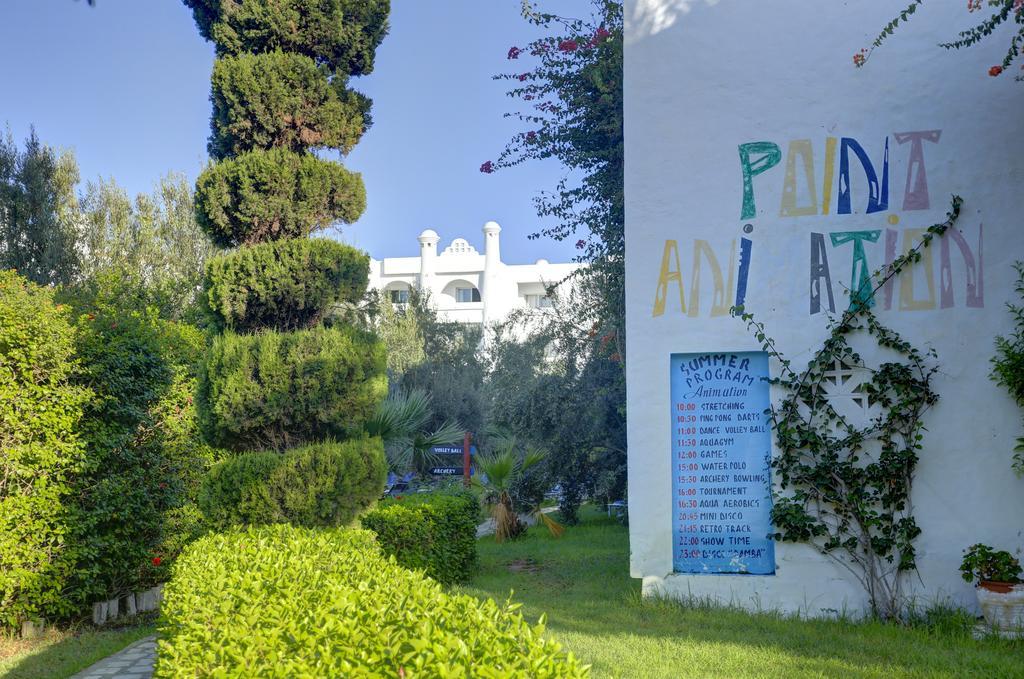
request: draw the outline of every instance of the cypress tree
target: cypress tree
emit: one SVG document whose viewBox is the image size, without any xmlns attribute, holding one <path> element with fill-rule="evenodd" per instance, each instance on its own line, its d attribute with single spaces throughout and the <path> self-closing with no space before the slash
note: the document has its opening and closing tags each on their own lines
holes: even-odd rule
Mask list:
<svg viewBox="0 0 1024 679">
<path fill-rule="evenodd" d="M 192 10 L 201 34 L 217 46 L 211 93 L 213 111 L 208 148 L 213 161 L 196 182 L 196 220 L 218 246 L 230 249 L 211 260 L 206 269 L 203 301 L 219 334 L 214 337 L 201 377 L 197 401 L 204 437 L 237 454 L 217 467 L 205 483 L 200 503 L 213 524 L 287 522 L 305 525 L 347 524 L 381 494 L 386 468 L 381 440 L 365 436 L 364 424 L 387 392 L 384 347 L 374 335 L 341 323 L 324 325 L 325 314 L 334 304 L 358 301 L 368 286 L 368 256 L 338 242 L 308 236 L 331 225 L 356 221 L 365 208 L 365 190 L 360 175 L 313 153 L 316 148 L 349 152 L 370 124 L 370 100 L 349 88 L 351 77 L 371 72 L 375 51 L 387 31 L 389 0 L 182 0 Z"/>
</svg>

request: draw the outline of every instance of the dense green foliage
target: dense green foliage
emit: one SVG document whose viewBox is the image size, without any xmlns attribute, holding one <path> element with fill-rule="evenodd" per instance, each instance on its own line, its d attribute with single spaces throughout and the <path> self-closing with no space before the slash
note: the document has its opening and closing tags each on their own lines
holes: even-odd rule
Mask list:
<svg viewBox="0 0 1024 679">
<path fill-rule="evenodd" d="M 276 243 L 265 243 L 232 251 L 212 259 L 207 265 L 204 300 L 217 329 L 244 332 L 267 328 L 286 330 L 307 328 L 318 323 L 332 306 L 340 301 L 355 302 L 365 293 L 368 279 L 368 256 L 354 248 L 329 239 L 295 239 Z"/>
<path fill-rule="evenodd" d="M 387 33 L 390 0 L 281 0 L 271 3 L 260 0 L 183 0 L 193 11 L 196 22 L 203 37 L 214 42 L 219 56 L 249 52 L 260 53 L 282 50 L 307 56 L 335 71 L 355 75 L 369 74 L 373 68 L 375 51 Z"/>
<path fill-rule="evenodd" d="M 245 453 L 216 465 L 204 482 L 199 498 L 200 506 L 212 527 L 221 529 L 240 524 L 290 523 L 309 527 L 346 525 L 379 498 L 383 490 L 386 465 L 381 440 L 373 438 L 355 438 L 344 442 L 324 441 L 289 449 L 283 454 L 273 451 Z"/>
<path fill-rule="evenodd" d="M 193 504 L 200 479 L 219 454 L 201 441 L 192 400 L 198 364 L 204 342 L 201 332 L 190 326 L 160 319 L 152 307 L 131 307 L 115 282 L 110 280 L 93 297 L 77 296 L 72 301 L 78 311 L 76 349 L 83 366 L 78 380 L 92 392 L 80 430 L 87 452 L 86 463 L 76 481 L 76 520 L 69 534 L 80 550 L 71 596 L 79 605 L 161 581 L 165 571 L 181 548 L 202 531 Z"/>
<path fill-rule="evenodd" d="M 80 178 L 74 157 L 68 152 L 59 153 L 41 142 L 33 128 L 23 150 L 18 149 L 9 131 L 0 138 L 0 269 L 15 269 L 30 280 L 41 285 L 70 283 L 78 273 L 78 254 L 75 248 L 75 215 L 78 207 L 73 188 Z"/>
<path fill-rule="evenodd" d="M 73 520 L 74 480 L 84 462 L 84 449 L 76 432 L 90 391 L 76 384 L 78 366 L 74 356 L 74 335 L 67 308 L 54 305 L 51 291 L 34 285 L 10 271 L 0 271 L 0 627 L 14 626 L 22 620 L 69 613 L 72 604 L 63 596 L 79 554 L 66 538 Z"/>
<path fill-rule="evenodd" d="M 510 606 L 445 592 L 440 584 L 401 567 L 382 554 L 368 531 L 310 531 L 285 525 L 210 535 L 188 548 L 165 591 L 156 677 L 208 676 L 368 677 L 372 676 L 505 677 L 584 677 L 588 673 L 555 643 L 542 638 L 543 625 L 529 626 Z"/>
<path fill-rule="evenodd" d="M 366 198 L 361 176 L 337 164 L 310 154 L 299 154 L 281 149 L 251 151 L 208 167 L 197 180 L 195 196 L 198 222 L 214 243 L 224 248 L 305 236 L 339 222 L 353 223 L 365 210 Z"/>
<path fill-rule="evenodd" d="M 345 154 L 356 144 L 369 125 L 370 100 L 348 88 L 345 78 L 330 79 L 327 73 L 306 56 L 277 51 L 261 54 L 246 54 L 220 59 L 215 63 L 212 78 L 213 119 L 209 150 L 215 160 L 238 155 L 249 149 L 282 148 L 293 151 L 301 151 L 309 146 L 333 147 Z"/>
<path fill-rule="evenodd" d="M 996 356 L 992 358 L 993 370 L 992 376 L 1000 386 L 1006 388 L 1019 406 L 1024 407 L 1024 304 L 1015 304 L 1009 303 L 1008 309 L 1013 319 L 1014 329 L 1010 335 L 996 337 Z M 1024 474 L 1024 436 L 1017 439 L 1016 453 L 1014 457 L 1014 467 L 1019 474 Z M 1017 262 L 1016 267 L 1018 278 L 1015 290 L 1020 300 L 1024 303 L 1024 262 Z"/>
<path fill-rule="evenodd" d="M 243 335 L 227 332 L 214 338 L 200 381 L 198 396 L 199 413 L 205 434 L 213 445 L 239 451 L 266 449 L 282 451 L 289 447 L 324 438 L 344 438 L 359 434 L 387 391 L 384 348 L 372 335 L 353 328 L 318 326 L 307 330 L 285 333 L 267 330 L 254 335 Z"/>
<path fill-rule="evenodd" d="M 385 554 L 393 555 L 398 563 L 405 568 L 421 570 L 427 575 L 444 584 L 464 582 L 472 575 L 477 564 L 476 533 L 479 517 L 479 504 L 474 494 L 465 493 L 418 493 L 383 500 L 377 507 L 361 517 L 363 527 L 373 531 Z"/>
<path fill-rule="evenodd" d="M 434 447 L 454 444 L 462 441 L 465 430 L 458 422 L 446 421 L 438 429 L 431 431 L 427 427 L 434 414 L 430 395 L 423 390 L 415 389 L 409 392 L 393 391 L 381 404 L 365 426 L 371 435 L 384 439 L 389 468 L 400 475 L 412 472 L 427 475 L 430 467 L 436 464 L 436 456 L 432 451 Z"/>
</svg>

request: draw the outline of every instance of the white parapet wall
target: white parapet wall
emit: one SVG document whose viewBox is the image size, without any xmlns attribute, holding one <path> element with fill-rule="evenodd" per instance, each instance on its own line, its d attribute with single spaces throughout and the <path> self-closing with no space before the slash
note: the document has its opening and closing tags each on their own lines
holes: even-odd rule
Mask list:
<svg viewBox="0 0 1024 679">
<path fill-rule="evenodd" d="M 971 49 L 949 51 L 937 46 L 988 16 L 988 8 L 969 14 L 961 1 L 926 4 L 858 69 L 853 59 L 906 2 L 814 2 L 810 0 L 626 0 L 625 90 L 627 366 L 631 574 L 643 580 L 645 592 L 712 597 L 738 605 L 816 615 L 867 610 L 867 595 L 850 572 L 803 544 L 765 541 L 772 472 L 746 457 L 742 479 L 727 467 L 739 458 L 696 458 L 694 501 L 724 493 L 758 500 L 736 510 L 733 529 L 750 528 L 753 541 L 737 548 L 714 541 L 719 507 L 682 525 L 674 452 L 680 445 L 709 454 L 708 446 L 687 446 L 677 418 L 715 414 L 689 379 L 706 366 L 686 363 L 707 354 L 720 360 L 718 378 L 745 380 L 757 362 L 740 365 L 762 346 L 728 309 L 738 303 L 757 316 L 797 368 L 805 364 L 827 335 L 827 322 L 849 306 L 848 291 L 864 270 L 872 272 L 920 238 L 921 230 L 944 219 L 954 193 L 965 201 L 956 229 L 873 300 L 879 319 L 922 349 L 935 349 L 940 369 L 932 382 L 941 399 L 930 411 L 912 497 L 914 514 L 922 532 L 916 541 L 918 573 L 906 579 L 907 592 L 922 604 L 945 598 L 974 607 L 974 595 L 957 570 L 964 548 L 978 542 L 1017 552 L 1024 546 L 1024 480 L 1010 470 L 1015 438 L 1021 434 L 1021 410 L 989 376 L 994 337 L 1013 329 L 1005 304 L 1014 299 L 1014 261 L 1024 259 L 1024 83 L 1013 80 L 1019 70 L 991 77 L 988 69 L 1001 62 L 1011 39 L 1010 25 Z M 748 574 L 696 573 L 689 566 L 706 558 L 718 564 L 730 549 Z M 750 426 L 743 445 L 775 455 L 773 436 Z M 759 396 L 751 391 L 745 412 L 755 412 Z M 705 460 L 722 474 L 705 476 Z M 761 473 L 766 478 L 762 495 L 755 490 Z M 776 377 L 780 367 L 772 360 L 766 370 Z M 735 413 L 719 419 L 736 425 Z"/>
</svg>

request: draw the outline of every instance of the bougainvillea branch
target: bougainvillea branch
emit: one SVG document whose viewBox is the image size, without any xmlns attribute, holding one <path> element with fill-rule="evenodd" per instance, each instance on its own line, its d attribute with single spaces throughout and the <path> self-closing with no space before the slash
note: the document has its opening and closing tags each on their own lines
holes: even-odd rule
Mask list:
<svg viewBox="0 0 1024 679">
<path fill-rule="evenodd" d="M 941 47 L 948 49 L 960 49 L 974 45 L 991 35 L 998 27 L 1011 19 L 1018 26 L 1011 38 L 1009 47 L 1001 63 L 990 67 L 987 74 L 994 77 L 1004 73 L 1020 55 L 1024 42 L 1024 0 L 987 0 L 987 4 L 994 9 L 992 15 L 975 26 L 958 33 L 958 39 L 940 44 Z M 862 49 L 853 56 L 855 66 L 862 67 L 875 49 L 879 47 L 891 36 L 900 25 L 905 24 L 922 4 L 924 0 L 914 0 L 885 26 L 873 42 L 870 50 Z M 966 6 L 968 11 L 972 13 L 983 9 L 983 0 L 967 0 Z M 1024 76 L 1018 75 L 1015 80 L 1024 80 Z"/>
</svg>

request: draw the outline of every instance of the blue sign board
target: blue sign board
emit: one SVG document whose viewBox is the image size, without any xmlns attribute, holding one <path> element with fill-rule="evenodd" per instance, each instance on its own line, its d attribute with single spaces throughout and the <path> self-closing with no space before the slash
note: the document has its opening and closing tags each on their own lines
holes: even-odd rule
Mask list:
<svg viewBox="0 0 1024 679">
<path fill-rule="evenodd" d="M 443 476 L 463 476 L 464 470 L 463 449 L 461 445 L 443 445 L 431 447 L 431 453 L 436 457 L 437 463 L 429 469 L 432 475 Z M 470 454 L 471 458 L 476 455 L 476 449 L 475 445 L 470 445 Z M 469 473 L 473 474 L 472 467 Z"/>
<path fill-rule="evenodd" d="M 671 392 L 673 539 L 673 562 L 674 572 L 700 574 L 774 574 L 775 564 L 770 518 L 771 502 L 771 434 L 766 410 L 770 407 L 767 354 L 762 352 L 671 354 Z"/>
</svg>

